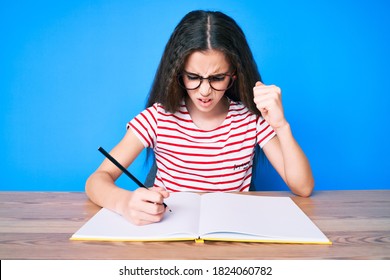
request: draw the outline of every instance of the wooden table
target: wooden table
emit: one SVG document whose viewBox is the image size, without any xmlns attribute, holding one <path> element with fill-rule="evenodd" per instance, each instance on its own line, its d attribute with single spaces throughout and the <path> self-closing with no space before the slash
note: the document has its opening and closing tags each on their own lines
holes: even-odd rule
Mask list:
<svg viewBox="0 0 390 280">
<path fill-rule="evenodd" d="M 137 259 L 141 260 L 150 259 L 289 259 L 390 259 L 390 190 L 378 191 L 317 191 L 309 198 L 297 197 L 287 192 L 253 192 L 252 195 L 278 196 L 290 196 L 295 202 L 332 241 L 332 245 L 265 244 L 259 243 L 209 242 L 200 245 L 193 242 L 111 242 L 81 241 L 69 241 L 70 236 L 101 208 L 90 202 L 84 193 L 50 192 L 0 192 L 0 259 Z"/>
</svg>

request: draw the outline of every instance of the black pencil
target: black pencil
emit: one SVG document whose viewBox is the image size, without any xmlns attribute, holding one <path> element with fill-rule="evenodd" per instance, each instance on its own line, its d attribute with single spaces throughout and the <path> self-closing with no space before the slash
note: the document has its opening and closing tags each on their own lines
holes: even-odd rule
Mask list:
<svg viewBox="0 0 390 280">
<path fill-rule="evenodd" d="M 124 167 L 114 158 L 106 151 L 101 147 L 99 147 L 98 150 L 107 158 L 114 164 L 124 173 L 131 179 L 140 187 L 148 189 L 145 185 L 141 182 Z M 164 202 L 163 204 L 166 209 L 167 207 L 167 206 Z M 171 212 L 172 212 L 170 208 L 169 210 Z"/>
</svg>

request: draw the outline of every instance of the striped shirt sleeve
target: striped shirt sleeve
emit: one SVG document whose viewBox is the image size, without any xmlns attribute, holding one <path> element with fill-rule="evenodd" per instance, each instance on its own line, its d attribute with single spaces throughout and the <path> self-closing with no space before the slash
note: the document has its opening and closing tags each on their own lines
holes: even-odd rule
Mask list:
<svg viewBox="0 0 390 280">
<path fill-rule="evenodd" d="M 257 143 L 261 146 L 259 147 L 263 148 L 267 142 L 273 138 L 276 134 L 272 127 L 267 123 L 263 117 L 259 116 L 257 120 L 257 126 L 256 124 L 257 129 L 257 133 L 256 138 L 257 136 Z"/>
<path fill-rule="evenodd" d="M 149 147 L 150 148 L 155 148 L 156 138 L 157 119 L 158 111 L 158 105 L 154 103 L 154 105 L 144 110 L 127 124 L 127 129 L 131 129 L 143 144 L 145 148 Z"/>
</svg>

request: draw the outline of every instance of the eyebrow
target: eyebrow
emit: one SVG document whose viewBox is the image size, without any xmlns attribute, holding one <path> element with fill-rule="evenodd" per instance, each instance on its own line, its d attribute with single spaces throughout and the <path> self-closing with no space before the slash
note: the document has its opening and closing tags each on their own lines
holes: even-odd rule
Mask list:
<svg viewBox="0 0 390 280">
<path fill-rule="evenodd" d="M 202 77 L 203 78 L 207 78 L 208 77 L 204 77 L 202 75 L 195 73 L 185 70 L 182 71 L 186 73 L 186 74 L 190 74 L 196 76 Z M 224 72 L 212 74 L 208 76 L 209 77 L 221 75 L 225 75 L 229 74 L 228 70 L 227 72 Z"/>
</svg>

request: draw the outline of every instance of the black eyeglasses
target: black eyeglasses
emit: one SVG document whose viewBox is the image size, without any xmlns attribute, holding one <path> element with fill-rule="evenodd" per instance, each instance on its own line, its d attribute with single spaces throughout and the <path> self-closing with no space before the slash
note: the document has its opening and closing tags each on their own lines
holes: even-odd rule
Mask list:
<svg viewBox="0 0 390 280">
<path fill-rule="evenodd" d="M 204 80 L 208 80 L 209 84 L 211 88 L 217 91 L 224 91 L 230 88 L 233 84 L 236 77 L 234 74 L 223 73 L 215 75 L 211 75 L 207 77 L 203 77 L 199 75 L 185 71 L 183 73 L 178 75 L 177 78 L 179 85 L 183 88 L 189 90 L 193 90 L 199 88 Z"/>
</svg>

